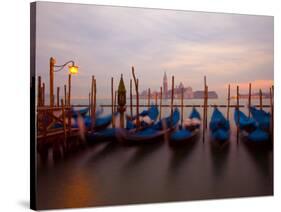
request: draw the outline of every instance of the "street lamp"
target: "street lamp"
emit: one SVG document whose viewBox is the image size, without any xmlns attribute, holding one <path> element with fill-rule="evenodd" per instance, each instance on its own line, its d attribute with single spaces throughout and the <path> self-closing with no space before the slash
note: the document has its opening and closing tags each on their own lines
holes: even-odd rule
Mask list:
<svg viewBox="0 0 281 212">
<path fill-rule="evenodd" d="M 54 72 L 58 72 L 62 70 L 68 65 L 69 77 L 68 83 L 69 83 L 68 103 L 70 106 L 70 100 L 71 82 L 71 76 L 72 74 L 76 75 L 78 72 L 78 66 L 76 66 L 73 60 L 68 61 L 62 65 L 56 65 L 55 66 L 56 62 L 55 58 L 51 57 L 50 60 L 50 105 L 51 107 L 54 106 Z"/>
</svg>

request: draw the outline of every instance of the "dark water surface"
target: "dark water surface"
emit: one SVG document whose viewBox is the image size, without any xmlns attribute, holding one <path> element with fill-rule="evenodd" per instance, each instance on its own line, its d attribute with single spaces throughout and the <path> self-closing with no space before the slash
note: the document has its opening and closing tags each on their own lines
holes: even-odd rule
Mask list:
<svg viewBox="0 0 281 212">
<path fill-rule="evenodd" d="M 207 134 L 207 140 L 203 143 L 201 134 L 197 139 L 193 146 L 182 146 L 182 148 L 173 149 L 165 141 L 144 146 L 136 146 L 130 147 L 117 144 L 113 142 L 101 143 L 84 147 L 84 148 L 57 161 L 51 161 L 44 165 L 38 163 L 38 209 L 73 207 L 102 206 L 106 205 L 163 202 L 170 201 L 178 201 L 220 198 L 273 195 L 273 148 L 257 150 L 247 146 L 241 139 L 237 145 L 235 125 L 231 123 L 232 127 L 230 143 L 228 146 L 214 148 Z"/>
</svg>

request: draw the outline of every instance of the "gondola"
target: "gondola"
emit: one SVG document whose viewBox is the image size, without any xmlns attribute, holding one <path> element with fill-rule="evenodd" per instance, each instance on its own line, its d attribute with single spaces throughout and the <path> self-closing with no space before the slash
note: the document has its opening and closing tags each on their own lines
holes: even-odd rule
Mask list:
<svg viewBox="0 0 281 212">
<path fill-rule="evenodd" d="M 250 107 L 250 111 L 253 118 L 257 123 L 259 128 L 266 131 L 269 131 L 270 127 L 270 113 L 266 112 L 265 111 L 261 109 L 257 109 L 256 107 Z"/>
<path fill-rule="evenodd" d="M 135 118 L 136 120 L 136 115 L 132 118 L 128 116 L 127 115 L 126 123 L 126 127 L 125 129 L 115 128 L 106 128 L 102 130 L 98 131 L 94 130 L 93 132 L 89 133 L 88 138 L 89 141 L 112 141 L 119 140 L 124 137 L 127 132 L 127 131 L 132 133 L 136 130 L 136 126 L 134 122 Z M 152 105 L 148 110 L 145 110 L 140 113 L 140 117 L 142 117 L 141 125 L 141 129 L 140 127 L 139 130 L 143 130 L 148 127 L 152 125 L 157 118 L 158 116 L 158 109 L 156 106 Z M 150 122 L 146 122 L 146 120 L 151 120 Z M 146 119 L 143 118 L 147 116 L 148 118 Z"/>
<path fill-rule="evenodd" d="M 197 137 L 200 132 L 201 118 L 199 113 L 194 106 L 190 115 L 188 119 L 186 119 L 183 123 L 183 125 L 180 125 L 178 129 L 172 133 L 169 140 L 169 144 L 172 146 L 175 146 L 183 144 L 192 143 L 196 140 L 195 138 Z"/>
<path fill-rule="evenodd" d="M 73 118 L 77 118 L 79 115 L 83 117 L 85 117 L 88 112 L 89 112 L 89 108 L 87 107 L 79 110 L 75 110 L 74 108 L 71 109 L 71 113 Z"/>
<path fill-rule="evenodd" d="M 176 108 L 173 113 L 172 118 L 171 116 L 164 118 L 160 120 L 155 124 L 142 130 L 137 130 L 133 132 L 126 130 L 119 131 L 119 134 L 122 138 L 123 143 L 128 144 L 147 144 L 163 140 L 163 137 L 168 133 L 175 129 L 180 117 L 179 110 Z"/>
<path fill-rule="evenodd" d="M 209 126 L 210 128 L 212 141 L 216 141 L 220 143 L 224 143 L 229 140 L 230 134 L 230 126 L 229 122 L 218 109 L 219 108 L 215 107 L 213 112 Z"/>
<path fill-rule="evenodd" d="M 139 115 L 140 123 L 140 127 L 143 129 L 150 126 L 154 124 L 157 119 L 159 112 L 157 106 L 153 105 L 147 110 L 142 111 Z M 126 128 L 127 130 L 131 130 L 136 128 L 136 122 L 137 116 L 133 116 L 133 117 L 126 116 Z"/>
<path fill-rule="evenodd" d="M 120 128 L 106 128 L 100 131 L 94 131 L 89 133 L 87 137 L 87 140 L 90 142 L 94 142 L 109 141 L 113 141 L 120 140 L 118 139 L 121 132 L 119 132 L 120 130 Z M 120 138 L 121 140 L 121 135 Z"/>
<path fill-rule="evenodd" d="M 262 129 L 256 121 L 252 118 L 247 117 L 245 114 L 236 108 L 235 111 L 234 115 L 234 119 L 237 127 L 238 125 L 240 130 L 241 130 L 241 134 L 243 135 L 244 141 L 249 142 L 253 144 L 259 144 L 265 142 L 267 142 L 269 139 L 269 133 Z M 239 123 L 238 121 L 238 115 L 239 116 Z"/>
</svg>

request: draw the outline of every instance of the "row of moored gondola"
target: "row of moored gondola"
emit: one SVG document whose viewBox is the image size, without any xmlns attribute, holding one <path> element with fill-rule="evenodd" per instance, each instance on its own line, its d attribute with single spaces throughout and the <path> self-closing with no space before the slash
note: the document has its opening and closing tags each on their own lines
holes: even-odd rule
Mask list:
<svg viewBox="0 0 281 212">
<path fill-rule="evenodd" d="M 140 126 L 137 128 L 137 117 L 126 117 L 126 125 L 125 129 L 109 127 L 112 119 L 112 115 L 101 116 L 102 111 L 97 111 L 93 131 L 87 134 L 88 142 L 109 141 L 119 141 L 131 144 L 144 144 L 158 141 L 162 141 L 168 136 L 169 143 L 172 145 L 191 143 L 191 141 L 195 141 L 200 132 L 201 120 L 199 113 L 194 106 L 188 117 L 179 124 L 178 123 L 180 119 L 180 111 L 176 108 L 174 109 L 172 115 L 157 121 L 159 110 L 154 104 L 147 110 L 142 111 L 139 116 Z M 270 118 L 270 114 L 254 107 L 250 107 L 250 110 L 252 117 L 247 117 L 243 112 L 236 108 L 234 114 L 234 119 L 236 124 L 239 128 L 246 140 L 253 143 L 261 143 L 268 142 L 269 138 Z M 230 126 L 229 122 L 219 110 L 216 106 L 213 111 L 209 125 L 212 141 L 216 141 L 222 143 L 229 141 L 230 133 Z M 91 117 L 87 115 L 88 113 L 88 108 L 77 111 L 75 110 L 72 111 L 74 121 L 72 123 L 72 128 L 78 128 L 79 124 L 78 117 L 83 117 L 85 128 L 91 128 Z M 113 115 L 116 116 L 117 112 Z"/>
</svg>

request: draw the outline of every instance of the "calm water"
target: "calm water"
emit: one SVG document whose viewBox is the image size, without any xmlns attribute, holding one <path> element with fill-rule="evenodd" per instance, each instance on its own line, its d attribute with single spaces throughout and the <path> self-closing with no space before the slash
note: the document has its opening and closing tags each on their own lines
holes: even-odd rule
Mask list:
<svg viewBox="0 0 281 212">
<path fill-rule="evenodd" d="M 172 149 L 166 142 L 144 146 L 127 147 L 110 142 L 87 146 L 54 162 L 51 160 L 45 165 L 38 163 L 38 208 L 47 208 L 78 207 L 124 204 L 178 201 L 218 198 L 253 196 L 262 195 L 273 195 L 273 149 L 256 150 L 248 147 L 241 140 L 237 145 L 235 125 L 231 122 L 232 133 L 229 148 L 212 148 L 208 135 L 204 144 L 201 135 L 193 146 L 184 146 L 180 149 Z M 187 100 L 188 104 L 198 104 L 203 100 Z M 211 103 L 221 104 L 227 101 L 211 100 Z M 185 114 L 189 114 L 192 108 L 185 108 Z M 231 120 L 233 119 L 233 108 L 230 112 Z M 210 119 L 212 108 L 208 114 Z M 225 112 L 225 108 L 220 109 Z"/>
</svg>

